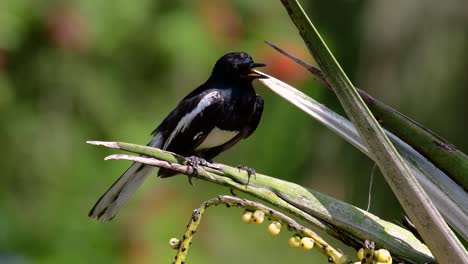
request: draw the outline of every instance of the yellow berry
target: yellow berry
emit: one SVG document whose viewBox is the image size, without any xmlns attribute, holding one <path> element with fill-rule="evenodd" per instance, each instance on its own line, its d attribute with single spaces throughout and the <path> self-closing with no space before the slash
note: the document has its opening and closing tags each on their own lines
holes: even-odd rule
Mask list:
<svg viewBox="0 0 468 264">
<path fill-rule="evenodd" d="M 169 241 L 169 246 L 173 249 L 178 249 L 180 245 L 180 240 L 176 238 L 171 238 Z"/>
<path fill-rule="evenodd" d="M 314 244 L 314 240 L 312 238 L 308 237 L 303 237 L 301 240 L 300 245 L 303 250 L 311 250 L 313 248 Z"/>
<path fill-rule="evenodd" d="M 298 236 L 294 236 L 290 238 L 288 242 L 291 247 L 296 248 L 300 247 L 301 243 L 301 238 Z"/>
<path fill-rule="evenodd" d="M 279 234 L 281 229 L 281 223 L 277 221 L 273 221 L 268 227 L 268 232 L 273 235 L 275 235 L 275 236 Z"/>
<path fill-rule="evenodd" d="M 392 259 L 389 251 L 385 249 L 380 249 L 376 251 L 375 250 L 374 257 L 377 262 L 386 263 L 392 263 Z"/>
<path fill-rule="evenodd" d="M 251 223 L 253 219 L 253 212 L 249 211 L 245 211 L 242 216 L 242 221 L 246 223 Z"/>
<path fill-rule="evenodd" d="M 358 252 L 357 251 L 358 260 L 360 260 L 360 261 L 364 259 L 364 248 L 360 248 Z"/>
<path fill-rule="evenodd" d="M 253 214 L 253 222 L 258 224 L 262 224 L 264 220 L 264 215 L 265 215 L 263 211 L 259 210 L 256 210 Z"/>
</svg>

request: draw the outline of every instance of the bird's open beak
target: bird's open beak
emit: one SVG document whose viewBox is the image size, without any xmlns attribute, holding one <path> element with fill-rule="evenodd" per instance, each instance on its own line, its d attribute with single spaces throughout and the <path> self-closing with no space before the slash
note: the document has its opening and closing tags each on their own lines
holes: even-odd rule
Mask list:
<svg viewBox="0 0 468 264">
<path fill-rule="evenodd" d="M 263 67 L 267 65 L 263 63 L 252 63 L 249 68 L 245 77 L 247 77 L 255 79 L 263 79 L 268 78 L 268 77 L 262 74 L 257 71 L 253 70 L 256 68 L 261 67 Z"/>
</svg>

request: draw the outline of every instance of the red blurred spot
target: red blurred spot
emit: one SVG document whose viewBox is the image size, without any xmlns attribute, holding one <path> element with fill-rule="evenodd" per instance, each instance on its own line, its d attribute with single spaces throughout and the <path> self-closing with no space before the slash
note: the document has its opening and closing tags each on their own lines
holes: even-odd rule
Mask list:
<svg viewBox="0 0 468 264">
<path fill-rule="evenodd" d="M 86 48 L 88 40 L 88 36 L 86 33 L 84 19 L 78 11 L 71 6 L 62 5 L 54 8 L 50 11 L 47 17 L 47 30 L 52 42 L 59 47 L 67 50 L 76 51 L 82 50 Z"/>
<path fill-rule="evenodd" d="M 198 2 L 198 9 L 205 28 L 206 28 L 216 43 L 222 45 L 236 45 L 232 42 L 238 42 L 242 37 L 244 33 L 242 19 L 236 10 L 229 1 L 223 0 L 204 0 Z"/>
<path fill-rule="evenodd" d="M 306 79 L 311 78 L 310 74 L 306 69 L 294 62 L 290 59 L 273 49 L 268 47 L 268 48 L 264 50 L 264 53 L 254 59 L 267 64 L 267 67 L 261 70 L 277 78 L 289 83 L 295 84 L 304 82 Z M 283 42 L 277 45 L 291 54 L 303 60 L 312 64 L 314 63 L 311 58 L 305 47 L 302 43 Z"/>
</svg>

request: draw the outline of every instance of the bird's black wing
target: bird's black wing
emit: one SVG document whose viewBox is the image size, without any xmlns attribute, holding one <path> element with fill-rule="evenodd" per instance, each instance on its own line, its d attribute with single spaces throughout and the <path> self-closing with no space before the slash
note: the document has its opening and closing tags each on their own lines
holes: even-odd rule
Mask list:
<svg viewBox="0 0 468 264">
<path fill-rule="evenodd" d="M 246 135 L 242 138 L 246 138 L 250 136 L 257 128 L 262 116 L 264 105 L 264 101 L 262 97 L 258 95 L 256 95 L 256 99 L 254 108 L 254 112 L 250 118 L 249 124 L 246 128 Z"/>
<path fill-rule="evenodd" d="M 184 98 L 177 106 L 163 121 L 153 132 L 155 139 L 159 135 L 162 139 L 161 148 L 185 156 L 193 155 L 195 149 L 213 128 L 218 120 L 222 117 L 224 100 L 220 91 L 215 89 L 208 89 L 190 97 Z"/>
<path fill-rule="evenodd" d="M 226 143 L 217 147 L 212 148 L 204 151 L 199 155 L 208 160 L 210 160 L 222 152 L 230 148 L 242 139 L 249 137 L 257 128 L 261 118 L 263 111 L 264 105 L 264 101 L 261 96 L 257 95 L 253 111 L 246 126 L 232 139 Z"/>
</svg>

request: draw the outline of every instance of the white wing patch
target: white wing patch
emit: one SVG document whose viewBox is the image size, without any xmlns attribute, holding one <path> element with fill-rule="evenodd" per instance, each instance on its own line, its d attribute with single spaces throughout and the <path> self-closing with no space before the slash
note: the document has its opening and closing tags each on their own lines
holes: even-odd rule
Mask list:
<svg viewBox="0 0 468 264">
<path fill-rule="evenodd" d="M 240 131 L 234 131 L 222 130 L 217 127 L 214 127 L 199 146 L 195 149 L 196 151 L 215 147 L 222 145 L 226 143 L 235 137 L 239 132 Z"/>
<path fill-rule="evenodd" d="M 219 91 L 213 91 L 204 96 L 203 98 L 193 110 L 187 114 L 181 119 L 164 144 L 163 149 L 167 149 L 171 142 L 178 133 L 183 132 L 185 131 L 196 116 L 202 113 L 203 110 L 207 107 L 216 99 L 220 98 L 221 96 Z"/>
</svg>

